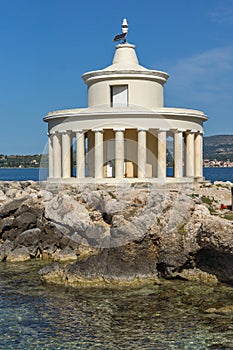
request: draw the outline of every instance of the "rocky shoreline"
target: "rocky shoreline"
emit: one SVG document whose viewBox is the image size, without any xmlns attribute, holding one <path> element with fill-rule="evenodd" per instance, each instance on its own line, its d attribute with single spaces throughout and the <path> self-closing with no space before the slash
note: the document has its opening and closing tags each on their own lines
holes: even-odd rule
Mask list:
<svg viewBox="0 0 233 350">
<path fill-rule="evenodd" d="M 0 182 L 0 260 L 10 262 L 26 261 L 32 259 L 49 259 L 53 262 L 40 271 L 41 278 L 46 281 L 74 285 L 137 283 L 148 281 L 159 282 L 161 278 L 171 279 L 176 278 L 215 283 L 219 281 L 233 285 L 233 213 L 229 209 L 231 202 L 231 183 L 225 183 L 185 185 L 154 185 L 150 183 L 107 185 L 90 184 L 82 185 L 62 185 L 27 181 L 25 182 Z M 221 204 L 226 208 L 220 211 Z"/>
</svg>

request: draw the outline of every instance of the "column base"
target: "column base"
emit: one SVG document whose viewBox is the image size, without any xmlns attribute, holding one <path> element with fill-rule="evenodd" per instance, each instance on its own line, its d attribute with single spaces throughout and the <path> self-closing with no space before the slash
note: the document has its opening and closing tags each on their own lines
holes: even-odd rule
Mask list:
<svg viewBox="0 0 233 350">
<path fill-rule="evenodd" d="M 206 181 L 204 177 L 200 178 L 187 177 L 177 178 L 172 177 L 158 178 L 99 178 L 87 177 L 78 179 L 74 177 L 70 178 L 48 178 L 46 181 L 50 183 L 59 183 L 82 184 L 88 184 L 88 183 L 92 184 L 96 183 L 105 184 L 117 184 L 122 185 L 125 183 L 145 183 L 166 184 L 191 184 L 196 182 L 201 183 Z"/>
</svg>

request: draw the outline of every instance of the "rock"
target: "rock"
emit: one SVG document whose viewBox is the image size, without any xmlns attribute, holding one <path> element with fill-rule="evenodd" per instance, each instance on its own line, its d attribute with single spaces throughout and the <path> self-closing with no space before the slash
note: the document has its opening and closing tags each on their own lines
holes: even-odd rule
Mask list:
<svg viewBox="0 0 233 350">
<path fill-rule="evenodd" d="M 1 189 L 0 192 L 0 202 L 2 202 L 6 200 L 7 198 L 7 197 Z"/>
<path fill-rule="evenodd" d="M 50 201 L 52 200 L 54 195 L 53 194 L 52 192 L 44 190 L 41 190 L 39 194 L 42 198 L 44 202 Z"/>
<path fill-rule="evenodd" d="M 52 253 L 59 247 L 59 244 L 62 237 L 62 235 L 53 223 L 47 223 L 43 226 L 43 230 L 41 230 L 39 238 L 39 247 L 41 251 L 48 251 Z"/>
<path fill-rule="evenodd" d="M 45 203 L 45 217 L 53 222 L 67 227 L 72 231 L 83 232 L 87 229 L 91 222 L 89 214 L 87 209 L 73 198 L 66 194 L 61 192 L 52 199 L 52 200 Z"/>
<path fill-rule="evenodd" d="M 0 218 L 3 218 L 8 216 L 12 214 L 19 208 L 21 204 L 29 198 L 28 196 L 25 196 L 20 198 L 12 200 L 3 204 L 0 208 Z"/>
<path fill-rule="evenodd" d="M 7 240 L 14 241 L 17 236 L 20 232 L 17 232 L 19 231 L 15 228 L 11 228 L 10 230 L 5 230 L 2 234 L 2 239 Z"/>
<path fill-rule="evenodd" d="M 127 205 L 128 204 L 119 201 L 115 199 L 111 199 L 107 201 L 103 207 L 103 211 L 106 213 L 111 215 L 112 217 L 115 214 L 122 214 L 125 209 Z"/>
<path fill-rule="evenodd" d="M 233 285 L 233 255 L 228 253 L 220 252 L 214 249 L 201 249 L 196 253 L 195 258 L 195 265 L 200 269 L 210 274 L 214 274 L 218 279 L 221 282 L 227 283 Z"/>
<path fill-rule="evenodd" d="M 3 261 L 7 258 L 8 254 L 12 251 L 14 247 L 14 243 L 11 241 L 6 240 L 5 242 L 0 245 L 0 260 Z"/>
<path fill-rule="evenodd" d="M 106 227 L 102 225 L 98 224 L 94 224 L 96 225 L 90 225 L 85 232 L 84 237 L 87 241 L 89 246 L 98 247 L 102 246 L 103 241 L 106 236 L 109 236 L 109 230 L 106 230 Z"/>
<path fill-rule="evenodd" d="M 190 186 L 176 184 L 160 186 L 147 183 L 127 184 L 123 182 L 117 185 L 95 184 L 90 185 L 50 184 L 45 182 L 38 184 L 31 181 L 25 182 L 0 182 L 0 199 L 7 197 L 0 205 L 0 260 L 28 259 L 38 257 L 54 259 L 61 261 L 75 260 L 75 263 L 56 269 L 56 279 L 72 283 L 90 283 L 127 282 L 149 278 L 155 279 L 159 276 L 170 278 L 181 278 L 187 280 L 197 280 L 206 283 L 215 283 L 216 279 L 233 285 L 233 226 L 231 221 L 217 217 L 220 202 L 229 205 L 231 198 L 231 192 L 228 185 L 202 185 L 198 184 Z"/>
<path fill-rule="evenodd" d="M 176 277 L 178 277 L 178 276 L 183 279 L 190 281 L 201 282 L 205 283 L 216 284 L 218 281 L 217 277 L 213 274 L 210 274 L 199 269 L 195 268 L 191 269 L 185 269 L 181 272 L 177 273 Z"/>
<path fill-rule="evenodd" d="M 223 306 L 218 308 L 212 307 L 205 310 L 206 313 L 214 313 L 222 315 L 233 314 L 233 305 L 225 305 L 227 306 Z"/>
<path fill-rule="evenodd" d="M 88 242 L 84 239 L 83 238 L 80 242 L 80 243 L 77 250 L 77 254 L 79 257 L 80 258 L 86 258 L 92 255 L 94 255 L 98 253 L 98 248 L 94 247 L 88 245 Z"/>
<path fill-rule="evenodd" d="M 104 210 L 105 201 L 104 201 L 102 192 L 97 190 L 91 191 L 89 189 L 85 189 L 80 195 L 80 196 L 87 205 L 93 209 L 103 212 Z"/>
<path fill-rule="evenodd" d="M 31 227 L 35 226 L 37 221 L 37 217 L 32 213 L 28 211 L 29 212 L 25 212 L 15 218 L 13 222 L 13 226 L 19 230 L 19 231 L 23 231 L 26 230 Z"/>
<path fill-rule="evenodd" d="M 16 217 L 28 212 L 35 216 L 36 217 L 41 217 L 44 211 L 44 208 L 41 201 L 36 197 L 30 197 L 28 200 L 24 201 L 17 211 L 14 214 Z"/>
<path fill-rule="evenodd" d="M 233 254 L 233 226 L 231 222 L 218 217 L 211 216 L 204 219 L 197 236 L 197 241 L 201 248 L 209 249 L 213 249 L 221 252 Z"/>
<path fill-rule="evenodd" d="M 9 262 L 21 262 L 26 261 L 31 259 L 30 254 L 28 248 L 24 247 L 17 247 L 8 254 L 6 260 Z"/>
<path fill-rule="evenodd" d="M 233 183 L 229 181 L 224 182 L 222 181 L 214 181 L 214 185 L 217 186 L 221 186 L 231 188 L 233 185 Z"/>
<path fill-rule="evenodd" d="M 215 313 L 217 309 L 213 307 L 207 309 L 206 308 L 205 313 L 211 313 L 209 314 L 214 313 Z"/>
<path fill-rule="evenodd" d="M 77 250 L 84 240 L 85 240 L 86 244 L 88 245 L 88 244 L 87 240 L 82 237 L 76 232 L 69 236 L 68 235 L 64 235 L 59 242 L 59 246 L 62 250 L 63 249 L 66 247 L 67 247 L 73 250 Z"/>
<path fill-rule="evenodd" d="M 146 228 L 145 226 L 143 227 L 138 225 L 133 222 L 126 220 L 123 215 L 115 215 L 113 219 L 112 224 L 110 230 L 110 247 L 113 247 L 122 246 L 126 244 L 135 240 L 141 240 L 144 236 L 146 232 Z"/>
<path fill-rule="evenodd" d="M 66 247 L 62 250 L 56 251 L 53 256 L 53 260 L 55 261 L 59 261 L 64 262 L 77 260 L 77 255 L 75 251 L 69 247 Z"/>
<path fill-rule="evenodd" d="M 15 219 L 14 216 L 10 216 L 3 219 L 0 219 L 0 233 L 1 233 L 7 230 L 10 230 L 12 226 Z"/>
<path fill-rule="evenodd" d="M 45 281 L 52 281 L 56 283 L 64 283 L 65 278 L 63 270 L 61 269 L 59 264 L 57 263 L 53 263 L 41 269 L 39 272 L 41 279 Z"/>
<path fill-rule="evenodd" d="M 27 247 L 28 250 L 31 256 L 36 256 L 38 249 L 41 231 L 39 228 L 33 228 L 35 229 L 30 229 L 23 232 L 15 239 L 15 242 L 16 246 L 22 246 Z"/>
<path fill-rule="evenodd" d="M 202 224 L 198 232 L 197 237 L 197 241 L 200 247 L 196 255 L 196 266 L 202 270 L 208 273 L 215 274 L 219 280 L 219 281 L 227 283 L 233 284 L 233 228 L 232 223 L 228 221 L 220 218 L 211 216 L 205 219 Z"/>
<path fill-rule="evenodd" d="M 157 260 L 152 247 L 150 251 L 148 246 L 149 242 L 145 242 L 140 246 L 136 245 L 133 243 L 123 247 L 119 247 L 101 250 L 98 254 L 90 256 L 85 260 L 81 260 L 69 265 L 64 268 L 60 268 L 60 273 L 58 267 L 54 270 L 53 265 L 50 269 L 42 271 L 43 279 L 54 282 L 59 274 L 60 281 L 72 284 L 106 283 L 112 282 L 117 283 L 122 282 L 131 282 L 136 281 L 139 279 L 152 279 L 157 280 L 157 275 L 156 264 Z"/>
</svg>

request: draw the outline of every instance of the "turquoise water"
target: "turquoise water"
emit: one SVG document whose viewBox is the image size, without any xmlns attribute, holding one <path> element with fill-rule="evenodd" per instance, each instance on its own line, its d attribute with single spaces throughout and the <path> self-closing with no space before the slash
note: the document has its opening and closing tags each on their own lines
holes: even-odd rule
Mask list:
<svg viewBox="0 0 233 350">
<path fill-rule="evenodd" d="M 76 289 L 41 283 L 37 273 L 44 263 L 35 261 L 16 264 L 0 263 L 0 349 L 48 349 L 52 350 L 65 349 L 190 349 L 233 349 L 233 314 L 225 315 L 209 314 L 204 311 L 211 307 L 219 307 L 227 305 L 233 305 L 233 288 L 226 286 L 208 286 L 180 281 L 167 281 L 162 285 L 150 285 L 139 288 L 131 288 L 127 287 L 118 289 L 94 288 Z"/>
<path fill-rule="evenodd" d="M 48 173 L 48 169 L 44 168 L 20 168 L 22 169 L 16 168 L 0 168 L 0 181 L 23 181 L 27 180 L 40 181 L 46 180 Z M 229 181 L 233 182 L 233 168 L 204 168 L 204 177 L 212 182 L 217 181 Z M 167 168 L 167 176 L 173 176 L 173 168 Z"/>
</svg>

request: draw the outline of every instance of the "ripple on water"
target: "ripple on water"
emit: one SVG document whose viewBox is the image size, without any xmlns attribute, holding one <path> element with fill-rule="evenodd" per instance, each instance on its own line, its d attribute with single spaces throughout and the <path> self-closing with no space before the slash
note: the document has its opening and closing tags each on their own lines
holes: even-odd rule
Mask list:
<svg viewBox="0 0 233 350">
<path fill-rule="evenodd" d="M 233 349 L 233 317 L 231 313 L 227 314 L 207 313 L 206 310 L 212 307 L 219 308 L 228 305 L 233 305 L 233 288 L 222 285 L 215 285 L 209 286 L 179 281 L 167 281 L 162 285 L 150 285 L 139 288 L 93 288 L 77 289 L 45 284 L 41 283 L 37 273 L 44 263 L 40 262 L 28 262 L 19 264 L 0 264 L 0 294 L 0 349 L 41 349 L 45 350 L 74 349 Z"/>
</svg>

